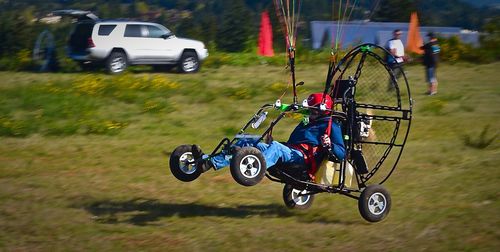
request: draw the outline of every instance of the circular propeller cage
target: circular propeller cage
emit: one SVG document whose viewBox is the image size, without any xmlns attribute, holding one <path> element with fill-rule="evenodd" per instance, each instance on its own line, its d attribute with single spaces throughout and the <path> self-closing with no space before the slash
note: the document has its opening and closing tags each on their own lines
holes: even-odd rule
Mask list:
<svg viewBox="0 0 500 252">
<path fill-rule="evenodd" d="M 362 183 L 370 182 L 382 184 L 393 172 L 399 160 L 409 133 L 412 115 L 412 100 L 407 79 L 401 66 L 389 66 L 386 62 L 386 57 L 392 57 L 386 49 L 373 44 L 363 44 L 353 49 L 344 56 L 336 65 L 331 67 L 328 77 L 331 83 L 327 89 L 329 94 L 334 98 L 336 110 L 347 113 L 347 122 L 352 127 L 346 127 L 348 153 L 355 151 L 361 151 L 365 160 L 368 172 L 359 176 Z M 348 157 L 348 162 L 353 162 L 352 157 Z"/>
</svg>

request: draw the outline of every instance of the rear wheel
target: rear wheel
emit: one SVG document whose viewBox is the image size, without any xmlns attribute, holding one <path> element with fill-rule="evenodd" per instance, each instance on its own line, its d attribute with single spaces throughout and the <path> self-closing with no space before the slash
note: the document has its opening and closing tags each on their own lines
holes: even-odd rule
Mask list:
<svg viewBox="0 0 500 252">
<path fill-rule="evenodd" d="M 391 200 L 390 195 L 384 187 L 380 185 L 369 185 L 362 192 L 358 201 L 358 206 L 361 216 L 366 220 L 370 222 L 377 222 L 383 220 L 388 214 L 390 210 L 391 206 Z"/>
<path fill-rule="evenodd" d="M 292 187 L 292 185 L 286 184 L 285 185 L 283 189 L 283 199 L 286 206 L 291 209 L 299 209 L 304 210 L 310 208 L 314 200 L 314 195 L 312 194 L 306 194 L 309 193 L 307 190 L 299 190 Z"/>
<path fill-rule="evenodd" d="M 236 182 L 242 185 L 247 186 L 251 186 L 255 185 L 261 181 L 265 175 L 266 169 L 266 163 L 264 158 L 261 152 L 257 149 L 253 147 L 243 147 L 236 151 L 231 161 L 230 167 L 231 173 Z"/>
<path fill-rule="evenodd" d="M 178 71 L 182 73 L 193 73 L 197 72 L 200 68 L 200 63 L 197 55 L 196 52 L 191 51 L 187 51 L 182 54 L 182 55 L 178 65 Z"/>
<path fill-rule="evenodd" d="M 118 74 L 124 72 L 127 67 L 127 57 L 124 52 L 119 51 L 115 51 L 111 53 L 106 62 L 106 67 L 109 73 L 112 74 Z"/>
<path fill-rule="evenodd" d="M 201 169 L 198 169 L 195 164 L 195 160 L 191 150 L 192 146 L 190 145 L 181 145 L 176 148 L 173 152 L 170 157 L 169 163 L 170 165 L 170 169 L 172 173 L 177 179 L 185 182 L 189 182 L 194 180 L 201 175 Z"/>
</svg>

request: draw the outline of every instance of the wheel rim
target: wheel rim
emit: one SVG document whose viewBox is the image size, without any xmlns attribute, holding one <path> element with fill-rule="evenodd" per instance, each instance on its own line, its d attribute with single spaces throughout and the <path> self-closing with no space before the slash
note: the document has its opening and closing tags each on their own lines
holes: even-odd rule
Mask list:
<svg viewBox="0 0 500 252">
<path fill-rule="evenodd" d="M 183 70 L 186 72 L 191 72 L 196 70 L 198 66 L 198 62 L 195 57 L 187 57 L 183 62 Z"/>
<path fill-rule="evenodd" d="M 296 189 L 292 189 L 291 195 L 292 199 L 296 205 L 305 205 L 310 199 L 311 195 L 300 195 L 303 194 L 308 193 L 308 191 L 307 190 L 303 190 L 301 191 Z"/>
<path fill-rule="evenodd" d="M 261 163 L 259 159 L 254 155 L 247 155 L 240 161 L 240 165 L 239 166 L 241 174 L 247 178 L 252 178 L 256 177 L 259 173 L 262 167 L 261 168 Z"/>
<path fill-rule="evenodd" d="M 368 208 L 371 213 L 375 215 L 379 215 L 385 212 L 387 205 L 387 201 L 385 196 L 381 193 L 377 192 L 377 193 L 372 194 L 368 200 Z"/>
<path fill-rule="evenodd" d="M 196 171 L 196 167 L 197 166 L 193 165 L 195 160 L 192 154 L 192 152 L 186 152 L 182 154 L 179 159 L 179 166 L 181 171 L 186 174 L 192 174 Z"/>
<path fill-rule="evenodd" d="M 126 63 L 125 64 L 125 59 L 122 57 L 117 57 L 113 58 L 110 65 L 111 67 L 111 71 L 114 72 L 120 72 L 124 70 Z"/>
</svg>

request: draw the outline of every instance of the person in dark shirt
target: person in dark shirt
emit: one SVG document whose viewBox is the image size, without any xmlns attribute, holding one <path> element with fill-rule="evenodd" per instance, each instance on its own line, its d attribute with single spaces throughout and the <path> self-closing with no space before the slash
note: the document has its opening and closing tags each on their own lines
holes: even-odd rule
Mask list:
<svg viewBox="0 0 500 252">
<path fill-rule="evenodd" d="M 439 58 L 440 48 L 438 41 L 434 33 L 430 32 L 426 35 L 429 37 L 429 41 L 420 48 L 424 50 L 423 63 L 426 69 L 426 77 L 429 84 L 427 94 L 429 95 L 433 95 L 437 94 L 437 89 L 438 83 L 436 75 L 436 71 L 438 63 Z"/>
</svg>

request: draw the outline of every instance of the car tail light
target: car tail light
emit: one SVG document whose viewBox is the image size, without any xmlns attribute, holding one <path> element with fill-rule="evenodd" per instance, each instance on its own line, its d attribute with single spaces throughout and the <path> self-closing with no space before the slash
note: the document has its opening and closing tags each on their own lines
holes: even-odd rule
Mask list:
<svg viewBox="0 0 500 252">
<path fill-rule="evenodd" d="M 87 44 L 88 48 L 96 47 L 95 46 L 95 45 L 91 37 L 88 38 L 88 43 Z"/>
</svg>

